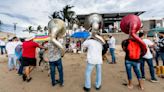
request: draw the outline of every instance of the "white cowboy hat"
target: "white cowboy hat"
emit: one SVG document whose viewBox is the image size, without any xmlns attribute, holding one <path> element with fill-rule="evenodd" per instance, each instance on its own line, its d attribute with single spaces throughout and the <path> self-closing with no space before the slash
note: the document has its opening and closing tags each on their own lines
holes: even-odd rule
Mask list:
<svg viewBox="0 0 164 92">
<path fill-rule="evenodd" d="M 35 36 L 33 35 L 29 35 L 31 36 L 26 37 L 25 41 L 29 41 L 35 38 Z"/>
</svg>

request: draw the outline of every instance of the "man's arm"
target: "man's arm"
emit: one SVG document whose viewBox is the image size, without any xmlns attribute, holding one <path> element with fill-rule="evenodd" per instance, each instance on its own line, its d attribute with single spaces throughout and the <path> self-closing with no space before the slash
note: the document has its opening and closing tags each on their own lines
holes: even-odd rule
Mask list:
<svg viewBox="0 0 164 92">
<path fill-rule="evenodd" d="M 148 47 L 153 48 L 155 47 L 155 44 L 150 40 L 148 40 Z"/>
<path fill-rule="evenodd" d="M 45 49 L 47 48 L 41 45 L 40 45 L 37 47 L 44 49 Z"/>
</svg>

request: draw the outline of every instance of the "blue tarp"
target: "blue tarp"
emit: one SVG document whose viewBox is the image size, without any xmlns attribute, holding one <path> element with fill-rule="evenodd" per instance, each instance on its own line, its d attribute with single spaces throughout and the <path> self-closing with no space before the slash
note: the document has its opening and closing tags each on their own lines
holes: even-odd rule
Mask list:
<svg viewBox="0 0 164 92">
<path fill-rule="evenodd" d="M 90 34 L 89 32 L 75 32 L 75 33 L 71 35 L 71 37 L 76 38 L 87 38 L 91 35 Z"/>
</svg>

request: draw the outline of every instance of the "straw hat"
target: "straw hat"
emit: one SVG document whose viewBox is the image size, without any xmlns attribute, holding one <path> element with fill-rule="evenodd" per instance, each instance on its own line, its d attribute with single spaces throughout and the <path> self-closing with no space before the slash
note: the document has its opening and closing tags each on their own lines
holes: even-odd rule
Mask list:
<svg viewBox="0 0 164 92">
<path fill-rule="evenodd" d="M 29 41 L 34 39 L 36 37 L 33 35 L 29 35 L 31 36 L 26 37 L 25 41 Z"/>
</svg>

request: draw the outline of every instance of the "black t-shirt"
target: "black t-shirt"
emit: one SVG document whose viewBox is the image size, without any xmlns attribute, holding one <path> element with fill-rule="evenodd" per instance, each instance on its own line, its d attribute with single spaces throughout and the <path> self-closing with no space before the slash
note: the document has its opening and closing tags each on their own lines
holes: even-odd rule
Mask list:
<svg viewBox="0 0 164 92">
<path fill-rule="evenodd" d="M 108 50 L 109 46 L 107 42 L 103 45 L 102 55 L 104 55 Z"/>
</svg>

